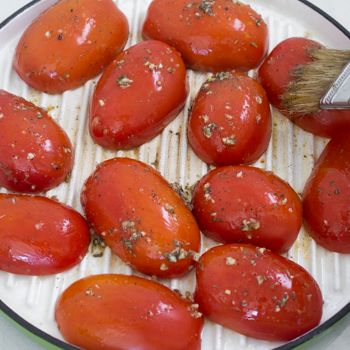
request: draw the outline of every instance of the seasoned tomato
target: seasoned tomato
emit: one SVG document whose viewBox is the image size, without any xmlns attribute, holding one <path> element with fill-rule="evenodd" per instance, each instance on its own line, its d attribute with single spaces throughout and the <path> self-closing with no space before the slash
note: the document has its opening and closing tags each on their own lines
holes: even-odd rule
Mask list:
<svg viewBox="0 0 350 350">
<path fill-rule="evenodd" d="M 90 233 L 88 224 L 81 214 L 68 206 L 48 198 L 39 196 L 29 195 L 7 194 L 0 193 L 0 269 L 11 273 L 27 275 L 47 275 L 60 273 L 71 268 L 81 262 L 87 252 L 90 241 Z"/>
<path fill-rule="evenodd" d="M 165 286 L 141 277 L 112 274 L 89 276 L 74 283 L 65 290 L 57 302 L 55 310 L 55 317 L 62 335 L 68 342 L 85 349 L 90 350 L 102 349 L 109 350 L 127 350 L 131 349 L 154 350 L 176 350 L 180 349 L 193 350 L 201 350 L 201 333 L 203 326 L 203 318 L 197 310 L 197 306 L 186 301 Z"/>
<path fill-rule="evenodd" d="M 74 153 L 72 145 L 66 133 L 49 115 L 46 111 L 23 99 L 0 89 L 0 185 L 12 191 L 33 193 L 37 192 L 46 191 L 55 187 L 65 180 L 68 180 L 73 167 Z"/>
<path fill-rule="evenodd" d="M 149 141 L 162 131 L 178 114 L 184 104 L 188 94 L 188 86 L 185 66 L 179 54 L 171 47 L 159 41 L 151 41 L 141 42 L 120 54 L 106 70 L 99 80 L 92 98 L 90 114 L 90 134 L 96 143 L 104 147 L 115 150 L 130 149 L 137 147 Z"/>
<path fill-rule="evenodd" d="M 188 128 L 188 137 L 190 145 L 197 156 L 207 163 L 216 166 L 243 164 L 250 164 L 255 161 L 266 151 L 271 135 L 271 119 L 269 103 L 264 90 L 258 82 L 243 74 L 231 72 L 217 74 L 207 80 L 202 86 L 195 99 L 190 116 Z"/>
<path fill-rule="evenodd" d="M 344 131 L 331 139 L 317 161 L 306 183 L 303 194 L 304 221 L 306 228 L 316 243 L 331 251 L 348 254 L 350 253 L 350 214 L 349 210 L 350 206 L 350 131 Z"/>
<path fill-rule="evenodd" d="M 187 67 L 193 69 L 214 72 L 229 71 L 233 69 L 241 71 L 247 71 L 258 67 L 266 55 L 268 47 L 268 32 L 267 27 L 261 16 L 254 11 L 250 6 L 237 2 L 222 0 L 211 1 L 203 0 L 196 2 L 189 0 L 155 0 L 150 3 L 142 30 L 143 38 L 148 39 L 156 39 L 167 43 L 179 51 Z"/>
<path fill-rule="evenodd" d="M 294 79 L 291 75 L 292 70 L 298 66 L 306 64 L 312 60 L 308 54 L 308 50 L 321 45 L 317 42 L 304 38 L 294 37 L 285 40 L 277 45 L 259 68 L 257 78 L 266 91 L 270 103 L 289 119 L 301 128 L 313 134 L 320 136 L 329 138 L 346 129 L 350 129 L 350 111 L 333 110 L 321 110 L 311 114 L 303 115 L 289 111 L 288 108 L 282 106 L 281 96 L 286 92 L 289 83 Z"/>
<path fill-rule="evenodd" d="M 302 205 L 298 195 L 290 185 L 274 174 L 257 168 L 245 166 L 225 166 L 211 171 L 203 177 L 195 188 L 192 199 L 193 213 L 197 220 L 200 230 L 206 235 L 222 243 L 234 243 L 238 242 L 247 243 L 267 248 L 279 253 L 287 252 L 296 239 L 302 224 Z"/>
<path fill-rule="evenodd" d="M 101 73 L 105 68 L 125 46 L 128 36 L 129 27 L 125 15 L 120 11 L 112 0 L 60 0 L 38 16 L 29 26 L 21 37 L 16 48 L 13 65 L 18 74 L 24 82 L 38 90 L 49 93 L 60 93 L 64 91 L 74 89 Z"/>
<path fill-rule="evenodd" d="M 242 244 L 230 244 L 212 248 L 201 257 L 196 268 L 196 281 L 195 302 L 199 304 L 199 310 L 210 320 L 246 336 L 269 341 L 289 341 L 305 333 L 318 325 L 321 319 L 323 302 L 320 289 L 313 277 L 303 268 L 294 262 L 263 248 Z"/>
<path fill-rule="evenodd" d="M 81 201 L 88 220 L 95 231 L 116 254 L 133 268 L 145 274 L 163 277 L 179 277 L 188 273 L 194 266 L 200 247 L 200 233 L 196 221 L 184 202 L 165 179 L 153 168 L 141 162 L 127 158 L 115 158 L 101 163 L 90 177 L 86 181 L 81 194 Z"/>
</svg>

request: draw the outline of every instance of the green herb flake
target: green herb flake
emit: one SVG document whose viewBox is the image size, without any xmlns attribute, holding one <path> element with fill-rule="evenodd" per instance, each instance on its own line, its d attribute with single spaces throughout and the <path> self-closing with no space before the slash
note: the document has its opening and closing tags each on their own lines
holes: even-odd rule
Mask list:
<svg viewBox="0 0 350 350">
<path fill-rule="evenodd" d="M 133 80 L 130 80 L 127 75 L 128 74 L 124 74 L 117 79 L 117 84 L 123 89 L 124 89 L 130 86 L 133 82 Z"/>
<path fill-rule="evenodd" d="M 212 136 L 212 131 L 218 129 L 218 127 L 213 121 L 212 123 L 204 127 L 203 128 L 203 132 L 206 137 L 209 138 Z"/>
<path fill-rule="evenodd" d="M 222 140 L 223 144 L 228 146 L 232 146 L 236 144 L 235 136 L 234 135 L 229 138 L 222 138 Z"/>
<path fill-rule="evenodd" d="M 201 4 L 198 7 L 198 9 L 202 10 L 205 13 L 209 15 L 212 15 L 213 13 L 213 7 L 214 1 L 206 0 L 202 0 Z"/>
<path fill-rule="evenodd" d="M 267 282 L 266 281 L 263 276 L 257 276 L 257 280 L 259 285 L 263 283 L 263 282 Z"/>
<path fill-rule="evenodd" d="M 289 296 L 290 295 L 284 295 L 282 299 L 281 306 L 284 307 L 285 307 L 287 300 L 288 302 Z"/>
</svg>

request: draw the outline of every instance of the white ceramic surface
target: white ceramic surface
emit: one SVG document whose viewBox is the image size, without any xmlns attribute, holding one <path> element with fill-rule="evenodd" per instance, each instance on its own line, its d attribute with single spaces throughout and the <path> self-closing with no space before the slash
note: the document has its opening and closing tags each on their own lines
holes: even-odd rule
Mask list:
<svg viewBox="0 0 350 350">
<path fill-rule="evenodd" d="M 312 257 L 311 261 L 305 258 L 305 253 L 300 248 L 300 244 L 291 251 L 291 256 L 304 265 L 318 280 L 324 293 L 326 302 L 324 319 L 328 318 L 342 305 L 350 300 L 350 293 L 348 299 L 344 299 L 343 290 L 349 291 L 349 273 L 344 276 L 337 275 L 333 281 L 329 277 L 339 264 L 348 270 L 349 260 L 341 258 L 337 255 L 333 255 L 328 261 L 330 255 L 319 249 L 311 242 L 307 242 Z M 272 42 L 272 46 L 284 36 L 294 34 L 305 35 L 305 30 L 300 28 L 298 21 L 311 30 L 310 34 L 330 45 L 327 26 L 319 26 L 319 20 L 311 21 L 305 25 L 309 13 L 301 13 L 300 16 L 289 19 L 288 9 L 295 0 L 277 0 L 275 1 L 266 1 L 279 7 L 279 10 L 273 10 L 274 15 L 267 16 L 269 25 L 275 30 Z M 265 157 L 267 167 L 273 170 L 279 175 L 292 183 L 298 192 L 302 190 L 303 180 L 312 167 L 313 159 L 309 156 L 305 166 L 292 159 L 288 156 L 290 148 L 290 142 L 284 142 L 276 137 L 275 142 L 284 144 L 285 150 L 277 154 L 272 150 L 277 147 L 273 144 Z M 0 318 L 0 349 L 23 350 L 41 349 L 43 348 L 23 335 L 10 325 L 4 319 Z M 345 349 L 350 347 L 350 340 L 348 334 L 350 330 L 350 316 L 320 341 L 308 347 L 308 349 Z M 16 311 L 21 313 L 23 306 L 27 309 L 22 316 L 30 318 L 33 311 L 45 314 L 45 310 L 41 309 L 37 299 L 40 295 L 35 286 L 42 285 L 35 279 L 27 281 L 14 277 L 13 281 L 6 276 L 6 284 L 11 287 L 11 282 L 28 287 L 29 282 L 29 293 L 23 296 Z M 346 16 L 350 11 L 350 2 L 346 0 L 314 0 L 310 2 L 323 9 L 338 20 L 350 30 L 350 24 Z M 307 142 L 309 149 L 299 148 L 292 150 L 296 156 L 306 151 L 314 151 L 316 158 L 323 146 L 323 140 L 316 138 L 316 148 L 312 149 L 313 139 L 298 130 L 294 130 L 298 135 L 299 139 Z M 14 0 L 10 2 L 1 0 L 0 21 L 29 1 L 23 0 Z M 79 275 L 86 273 L 86 268 L 90 271 L 104 270 L 104 266 L 95 266 L 91 259 L 82 270 L 78 273 L 73 273 L 62 282 L 57 284 L 59 291 L 68 283 L 66 280 L 74 279 Z M 292 130 L 290 125 L 276 115 L 278 130 L 285 130 L 286 141 Z M 244 348 L 248 347 L 254 349 L 260 347 L 257 342 L 248 340 L 238 337 L 239 347 Z M 304 173 L 301 178 L 286 170 L 291 163 L 296 170 L 300 165 Z M 207 336 L 204 344 L 206 349 L 221 349 L 220 344 L 214 345 Z M 97 150 L 96 159 L 103 159 L 107 157 L 111 157 L 111 153 L 105 153 Z M 164 164 L 163 173 L 170 181 L 174 181 L 171 175 L 171 171 L 167 170 L 164 158 Z M 40 325 L 41 320 L 46 318 L 52 321 L 52 315 L 46 315 L 41 317 L 37 326 L 45 329 L 45 325 Z M 194 89 L 201 82 L 201 77 L 190 76 L 194 82 Z M 76 199 L 64 196 L 65 191 L 63 188 L 62 196 L 76 205 Z M 235 336 L 224 330 L 223 340 Z M 316 261 L 321 263 L 330 262 L 329 266 L 322 265 L 320 270 Z M 256 10 L 264 15 L 264 10 L 259 6 L 255 6 Z M 31 92 L 26 98 L 40 98 Z M 72 135 L 75 127 L 66 125 Z M 12 85 L 13 92 L 18 94 L 16 84 Z M 341 45 L 342 40 L 335 37 L 337 41 L 334 45 Z M 304 243 L 308 240 L 303 236 L 298 243 Z M 167 147 L 165 158 L 171 151 L 172 147 Z M 45 104 L 50 102 L 44 97 L 40 101 Z M 229 340 L 227 340 L 227 349 L 231 349 Z M 326 282 L 333 282 L 332 289 Z M 182 181 L 186 183 L 187 177 L 183 176 Z M 173 128 L 179 127 L 178 123 L 174 123 Z M 76 186 L 84 179 L 78 179 Z M 281 20 L 284 24 L 278 29 Z M 146 154 L 147 158 L 152 157 L 152 154 Z M 6 294 L 4 297 L 0 292 L 0 297 L 6 299 Z M 82 91 L 81 97 L 86 99 Z M 269 348 L 263 344 L 261 348 Z M 253 1 L 248 1 L 253 4 L 258 1 Z M 51 331 L 52 325 L 47 328 Z M 56 118 L 61 118 L 57 113 Z M 176 280 L 171 286 L 176 285 Z M 9 299 L 8 304 L 13 303 Z M 88 90 L 87 95 L 92 92 Z M 52 302 L 56 299 L 54 295 Z M 183 115 L 181 119 L 187 117 Z M 78 132 L 82 129 L 78 127 Z M 202 168 L 202 172 L 207 170 Z M 57 331 L 54 335 L 59 335 Z"/>
</svg>

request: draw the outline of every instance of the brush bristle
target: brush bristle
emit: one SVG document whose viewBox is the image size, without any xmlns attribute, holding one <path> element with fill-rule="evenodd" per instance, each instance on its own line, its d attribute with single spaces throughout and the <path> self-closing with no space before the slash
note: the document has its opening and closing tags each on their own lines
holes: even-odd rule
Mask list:
<svg viewBox="0 0 350 350">
<path fill-rule="evenodd" d="M 304 115 L 316 112 L 320 110 L 319 104 L 320 100 L 327 91 L 348 62 L 350 62 L 350 50 L 341 50 L 322 48 L 308 49 L 308 55 L 314 60 L 303 66 L 296 67 L 290 74 L 295 80 L 289 84 L 286 92 L 281 96 L 282 102 L 282 106 L 291 112 Z"/>
</svg>

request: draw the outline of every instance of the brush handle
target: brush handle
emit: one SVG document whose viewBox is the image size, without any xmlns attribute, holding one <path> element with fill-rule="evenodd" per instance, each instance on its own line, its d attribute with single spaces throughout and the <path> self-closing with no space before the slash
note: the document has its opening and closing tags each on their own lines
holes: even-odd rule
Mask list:
<svg viewBox="0 0 350 350">
<path fill-rule="evenodd" d="M 320 101 L 320 109 L 350 109 L 350 61 L 342 71 L 333 83 L 329 90 L 325 94 Z"/>
</svg>

